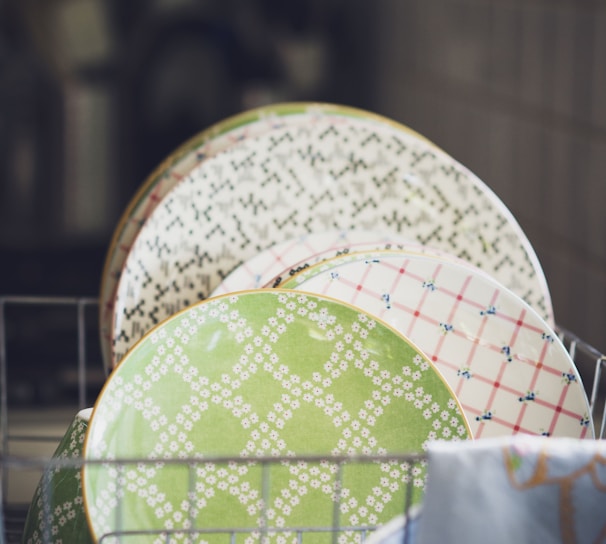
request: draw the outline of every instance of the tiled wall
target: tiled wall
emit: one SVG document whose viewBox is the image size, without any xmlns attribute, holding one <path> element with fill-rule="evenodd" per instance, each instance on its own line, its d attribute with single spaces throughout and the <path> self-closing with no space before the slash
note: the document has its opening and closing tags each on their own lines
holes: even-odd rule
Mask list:
<svg viewBox="0 0 606 544">
<path fill-rule="evenodd" d="M 423 133 L 483 179 L 509 207 L 535 248 L 549 282 L 557 322 L 604 352 L 606 344 L 606 2 L 558 0 L 378 0 L 371 49 L 377 59 L 374 76 L 376 84 L 375 109 Z"/>
</svg>

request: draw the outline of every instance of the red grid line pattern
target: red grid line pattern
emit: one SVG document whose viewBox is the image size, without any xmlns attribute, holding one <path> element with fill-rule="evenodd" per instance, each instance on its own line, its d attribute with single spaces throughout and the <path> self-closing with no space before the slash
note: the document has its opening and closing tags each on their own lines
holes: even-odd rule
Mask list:
<svg viewBox="0 0 606 544">
<path fill-rule="evenodd" d="M 541 374 L 541 370 L 544 365 L 545 356 L 547 352 L 548 342 L 544 342 L 543 348 L 542 350 L 529 386 L 529 391 L 533 392 L 535 391 L 539 376 Z M 520 411 L 518 418 L 516 422 L 516 427 L 519 428 L 527 407 L 527 403 L 522 403 L 523 405 Z M 559 413 L 558 407 L 561 407 L 561 403 L 556 406 L 555 414 Z M 567 388 L 563 388 L 564 398 Z M 520 319 L 523 320 L 524 315 L 520 315 Z M 562 397 L 559 398 L 562 400 Z"/>
<path fill-rule="evenodd" d="M 456 297 L 456 300 L 452 307 L 447 319 L 446 324 L 451 324 L 453 321 L 457 312 L 461 300 L 463 300 L 463 294 L 468 287 L 471 281 L 471 276 L 468 276 L 464 282 L 459 296 Z M 437 359 L 446 339 L 446 332 L 439 341 L 436 347 L 436 349 L 432 358 Z"/>
<path fill-rule="evenodd" d="M 492 390 L 487 403 L 487 410 L 490 410 L 495 400 L 497 393 L 501 387 L 501 385 L 506 368 L 506 364 L 501 364 L 497 378 L 494 382 Z M 523 322 L 523 317 L 526 311 L 523 309 L 518 320 L 510 341 L 508 345 L 511 346 L 515 344 L 515 339 L 519 333 L 519 328 Z M 512 428 L 514 435 L 519 431 L 525 408 L 525 404 L 521 409 L 520 414 L 516 423 Z M 486 424 L 482 422 L 479 427 L 476 437 L 480 438 Z M 491 302 L 491 306 L 495 304 L 499 294 L 499 290 L 495 290 Z M 486 315 L 483 321 L 483 326 L 493 316 Z M 509 423 L 503 422 L 504 425 L 511 426 Z"/>
<path fill-rule="evenodd" d="M 478 302 L 471 298 L 464 297 L 462 292 L 456 292 L 440 285 L 440 292 L 448 295 L 452 298 L 476 308 L 479 310 L 486 310 L 486 305 L 482 303 Z M 515 318 L 506 314 L 500 313 L 499 318 L 511 323 L 515 323 L 531 331 L 539 333 L 543 333 L 545 329 L 536 326 L 530 323 L 521 321 L 519 318 Z M 399 270 L 401 267 L 396 264 L 389 262 L 392 258 L 388 257 L 381 260 L 381 266 L 394 271 Z M 475 277 L 484 274 L 480 271 L 475 271 L 469 275 L 469 281 Z M 423 282 L 424 278 L 408 271 L 405 272 L 418 280 Z M 452 261 L 453 265 L 460 267 L 461 265 Z M 503 290 L 499 288 L 497 291 L 497 295 Z M 490 304 L 494 304 L 496 300 L 495 298 Z M 396 256 L 392 260 L 397 260 Z M 436 256 L 434 257 L 441 258 Z"/>
<path fill-rule="evenodd" d="M 485 316 L 488 317 L 497 318 L 516 325 L 514 332 L 509 342 L 509 346 L 513 346 L 521 328 L 540 334 L 545 333 L 545 328 L 541 328 L 525 321 L 524 318 L 528 310 L 523 309 L 519 317 L 515 318 L 507 314 L 498 312 L 492 316 Z M 444 287 L 440 287 L 440 292 L 448 295 L 455 300 L 452 311 L 448 318 L 451 322 L 459 302 L 467 304 L 480 310 L 484 310 L 487 306 L 477 302 L 470 298 L 464 297 L 464 292 L 467 288 L 475 275 L 470 274 L 465 281 L 465 289 L 459 292 L 455 292 Z M 534 367 L 540 362 L 542 370 L 558 376 L 562 373 L 560 369 L 556 369 L 544 364 L 544 355 L 537 361 L 516 354 L 512 354 L 512 358 L 531 365 Z M 408 260 L 401 266 L 394 265 L 384 258 L 379 265 L 401 273 L 404 273 Z M 501 354 L 503 346 L 495 344 L 483 345 Z M 488 306 L 494 306 L 502 289 L 497 289 Z M 423 277 L 407 271 L 408 275 L 413 277 L 418 281 L 423 281 Z M 394 305 L 404 310 L 409 310 L 399 303 L 394 303 Z M 448 334 L 457 334 L 461 337 L 465 336 L 456 330 Z M 438 361 L 438 353 L 434 352 L 434 361 Z M 475 336 L 481 339 L 481 333 Z M 439 323 L 435 319 L 433 323 Z M 393 287 L 397 286 L 395 281 Z"/>
<path fill-rule="evenodd" d="M 475 333 L 453 330 L 437 336 L 435 345 L 426 339 L 421 343 L 415 335 L 415 326 L 422 321 L 438 328 L 442 322 L 436 315 L 435 310 L 425 310 L 428 297 L 436 291 L 452 301 L 452 306 L 443 308 L 447 316 L 445 323 L 453 323 L 458 311 L 475 313 L 495 307 L 503 290 L 497 286 L 493 290 L 487 304 L 479 302 L 466 295 L 475 282 L 482 281 L 482 277 L 474 273 L 458 274 L 463 277 L 458 292 L 441 286 L 439 278 L 445 264 L 433 262 L 433 269 L 427 265 L 419 268 L 431 271 L 423 275 L 413 271 L 415 259 L 393 256 L 366 261 L 366 267 L 356 260 L 335 260 L 333 268 L 314 276 L 314 268 L 305 273 L 307 279 L 298 285 L 301 290 L 308 290 L 312 285 L 325 295 L 334 296 L 333 282 L 350 289 L 351 293 L 342 292 L 337 297 L 355 305 L 363 294 L 378 303 L 385 293 L 377 290 L 379 274 L 370 278 L 372 269 L 389 269 L 393 277 L 385 274 L 385 283 L 389 284 L 390 306 L 410 319 L 404 325 L 405 335 L 420 347 L 438 368 L 446 367 L 452 371 L 459 369 L 460 365 L 447 360 L 449 353 L 442 354 L 448 335 L 453 335 L 470 343 L 470 348 L 464 364 L 471 370 L 474 381 L 490 389 L 485 406 L 479 406 L 471 396 L 468 400 L 463 389 L 470 384 L 462 376 L 456 384 L 450 383 L 468 416 L 477 426 L 474 436 L 480 438 L 492 423 L 509 429 L 513 434 L 520 433 L 537 434 L 538 430 L 524 423 L 530 401 L 553 413 L 553 419 L 543 426 L 552 433 L 556 430 L 558 417 L 566 416 L 579 425 L 579 434 L 584 436 L 588 431 L 581 429 L 580 414 L 564 404 L 571 386 L 565 386 L 559 396 L 551 401 L 539 396 L 524 401 L 525 396 L 536 389 L 544 373 L 555 376 L 562 376 L 562 369 L 550 366 L 547 359 L 548 350 L 552 343 L 549 338 L 544 339 L 538 361 L 518 354 L 515 349 L 521 331 L 525 330 L 537 335 L 537 342 L 548 329 L 540 327 L 540 320 L 530 314 L 525 306 L 517 306 L 518 314 L 511 315 L 495 310 L 484 314 Z M 513 326 L 508 343 L 511 359 L 532 367 L 534 371 L 528 383 L 508 383 L 504 376 L 510 363 L 502 359 L 496 376 L 483 375 L 483 370 L 491 363 L 480 358 L 476 352 L 480 346 L 505 357 L 502 344 L 498 344 L 485 335 L 485 328 L 491 319 Z M 496 416 L 492 407 L 497 395 L 506 394 L 511 397 L 511 418 Z M 367 300 L 361 300 L 360 306 L 383 319 L 389 310 L 385 307 L 380 311 Z M 400 288 L 403 294 L 408 294 L 416 283 L 416 294 L 407 298 L 405 303 L 395 295 Z M 338 278 L 328 280 L 331 272 L 339 274 Z M 555 357 L 553 362 L 562 364 L 563 360 Z M 490 417 L 487 421 L 481 417 L 490 412 Z M 423 256 L 416 256 L 418 262 Z M 446 272 L 453 272 L 447 266 Z"/>
</svg>

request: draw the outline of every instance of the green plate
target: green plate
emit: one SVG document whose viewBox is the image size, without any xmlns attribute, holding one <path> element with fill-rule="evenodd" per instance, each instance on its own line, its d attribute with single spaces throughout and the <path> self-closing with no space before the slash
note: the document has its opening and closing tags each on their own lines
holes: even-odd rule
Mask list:
<svg viewBox="0 0 606 544">
<path fill-rule="evenodd" d="M 422 451 L 429 439 L 470 439 L 469 427 L 453 392 L 422 353 L 395 330 L 356 308 L 322 296 L 282 290 L 254 290 L 221 296 L 201 302 L 166 320 L 135 345 L 111 375 L 97 401 L 88 430 L 83 455 L 85 460 L 129 460 L 122 463 L 86 463 L 83 472 L 84 501 L 92 534 L 106 542 L 230 542 L 223 529 L 241 528 L 234 536 L 236 542 L 257 542 L 260 529 L 268 530 L 273 542 L 292 541 L 295 527 L 332 526 L 336 509 L 341 526 L 376 526 L 396 516 L 403 508 L 405 484 L 410 481 L 414 502 L 421 500 L 425 476 L 424 467 L 411 470 L 403 460 L 346 465 L 341 472 L 331 456 L 380 455 Z M 303 456 L 325 456 L 328 461 L 318 463 L 283 460 Z M 280 459 L 264 475 L 259 456 Z M 305 542 L 329 542 L 333 535 L 319 533 Z M 356 541 L 353 532 L 344 532 L 339 542 Z M 217 457 L 232 457 L 237 460 L 221 465 Z M 192 538 L 191 531 L 212 531 Z"/>
<path fill-rule="evenodd" d="M 82 449 L 92 409 L 88 408 L 78 412 L 58 446 L 34 493 L 27 515 L 22 540 L 23 544 L 40 544 L 54 542 L 89 544 L 92 540 L 89 531 L 83 505 L 80 468 Z"/>
</svg>

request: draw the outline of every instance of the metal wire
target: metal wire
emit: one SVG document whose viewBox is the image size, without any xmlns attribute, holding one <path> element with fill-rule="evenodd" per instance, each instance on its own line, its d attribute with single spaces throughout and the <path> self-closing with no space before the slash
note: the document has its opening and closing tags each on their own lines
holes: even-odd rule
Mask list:
<svg viewBox="0 0 606 544">
<path fill-rule="evenodd" d="M 109 459 L 57 458 L 48 459 L 43 457 L 27 458 L 16 456 L 0 456 L 0 463 L 18 470 L 26 471 L 36 468 L 44 471 L 42 481 L 44 489 L 42 493 L 43 503 L 42 509 L 46 518 L 51 514 L 53 493 L 51 476 L 62 470 L 80 470 L 85 466 L 113 466 L 122 471 L 126 465 L 155 466 L 160 462 L 167 466 L 186 466 L 190 469 L 189 486 L 191 491 L 193 482 L 191 471 L 196 466 L 209 464 L 220 465 L 257 464 L 262 467 L 262 506 L 258 525 L 245 527 L 231 526 L 222 526 L 203 528 L 193 525 L 189 528 L 162 529 L 118 530 L 108 532 L 99 536 L 98 542 L 102 543 L 116 537 L 154 536 L 165 538 L 168 543 L 171 537 L 178 535 L 198 536 L 203 535 L 227 535 L 233 542 L 238 534 L 253 534 L 259 537 L 259 542 L 267 542 L 269 536 L 282 533 L 295 534 L 298 542 L 304 543 L 306 534 L 327 534 L 333 543 L 337 543 L 339 535 L 345 533 L 358 534 L 362 543 L 370 533 L 378 529 L 378 525 L 345 525 L 340 522 L 341 494 L 336 492 L 331 523 L 327 525 L 313 525 L 278 527 L 268 525 L 268 509 L 270 504 L 271 472 L 272 467 L 281 466 L 285 463 L 331 464 L 337 467 L 333 485 L 336 491 L 342 487 L 343 467 L 347 466 L 395 462 L 408 464 L 408 476 L 416 464 L 424 463 L 425 455 L 418 453 L 403 453 L 401 454 L 367 455 L 342 455 L 324 456 L 316 455 L 294 456 L 252 456 L 244 458 L 237 456 L 212 456 L 196 459 L 153 459 L 145 458 Z M 411 500 L 410 485 L 405 485 L 405 499 L 400 512 L 407 513 Z M 48 524 L 42 530 L 42 541 L 49 544 L 54 542 Z M 121 508 L 117 507 L 115 526 L 121 527 Z M 116 489 L 117 497 L 121 489 Z"/>
<path fill-rule="evenodd" d="M 589 364 L 593 361 L 594 370 L 593 381 L 589 398 L 590 410 L 594 420 L 594 424 L 599 421 L 599 427 L 596 431 L 596 439 L 601 439 L 605 438 L 606 418 L 606 381 L 604 370 L 606 363 L 606 355 L 605 355 L 574 333 L 567 329 L 558 325 L 557 330 L 559 336 L 567 349 L 570 356 L 577 365 L 582 357 Z M 604 406 L 599 405 L 603 401 L 605 402 Z"/>
</svg>

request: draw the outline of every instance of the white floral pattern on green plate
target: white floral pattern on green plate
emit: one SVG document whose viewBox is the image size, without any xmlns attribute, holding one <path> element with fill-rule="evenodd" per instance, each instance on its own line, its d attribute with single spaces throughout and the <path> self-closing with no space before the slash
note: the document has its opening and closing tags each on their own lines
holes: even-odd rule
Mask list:
<svg viewBox="0 0 606 544">
<path fill-rule="evenodd" d="M 56 544 L 87 543 L 92 542 L 84 510 L 82 492 L 80 467 L 82 450 L 86 432 L 92 409 L 82 410 L 77 414 L 54 453 L 51 463 L 43 475 L 35 491 L 27 516 L 22 540 L 24 544 L 41 544 L 49 542 Z"/>
<path fill-rule="evenodd" d="M 260 465 L 248 457 L 321 455 L 386 454 L 422 451 L 430 439 L 470 439 L 469 425 L 452 391 L 420 351 L 394 329 L 353 307 L 322 296 L 278 290 L 253 290 L 207 299 L 173 316 L 144 336 L 112 373 L 95 406 L 84 449 L 84 459 L 155 459 L 155 465 L 127 463 L 119 470 L 112 464 L 86 465 L 83 472 L 84 499 L 93 533 L 97 538 L 113 531 L 171 530 L 170 542 L 188 542 L 188 535 L 177 531 L 237 527 L 249 529 L 236 537 L 238 542 L 256 542 L 261 524 L 284 531 L 269 537 L 279 543 L 296 541 L 292 527 L 331 525 L 337 465 L 300 463 L 273 465 L 264 509 Z M 403 463 L 391 461 L 342 471 L 340 524 L 370 526 L 390 520 L 403 506 L 405 481 L 412 479 L 415 502 L 421 499 L 425 476 L 424 467 L 411 474 Z M 135 542 L 166 542 L 166 535 L 136 536 Z M 219 456 L 235 456 L 243 462 L 221 465 L 211 461 Z M 201 541 L 225 542 L 225 535 L 196 536 Z M 198 459 L 186 467 L 165 460 L 180 458 Z M 359 536 L 345 532 L 338 542 L 359 542 Z M 328 542 L 330 535 L 310 540 Z"/>
</svg>

